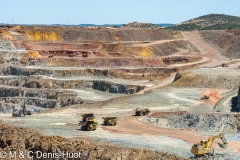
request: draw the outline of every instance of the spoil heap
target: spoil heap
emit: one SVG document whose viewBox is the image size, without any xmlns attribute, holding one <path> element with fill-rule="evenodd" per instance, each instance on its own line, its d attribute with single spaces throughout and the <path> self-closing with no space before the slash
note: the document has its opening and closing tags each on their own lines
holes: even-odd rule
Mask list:
<svg viewBox="0 0 240 160">
<path fill-rule="evenodd" d="M 177 160 L 181 160 L 185 159 L 178 156 L 160 152 L 132 148 L 128 149 L 123 148 L 120 146 L 116 146 L 105 143 L 94 142 L 90 142 L 86 140 L 80 139 L 68 139 L 58 136 L 45 136 L 37 132 L 32 130 L 19 127 L 15 127 L 4 124 L 0 122 L 0 151 L 23 151 L 25 154 L 29 151 L 35 152 L 39 151 L 43 153 L 57 153 L 62 154 L 62 152 L 76 153 L 81 152 L 81 159 L 85 160 L 86 159 L 99 159 L 103 160 L 114 159 L 118 159 L 122 156 L 123 159 L 141 160 L 150 159 L 159 159 L 164 160 L 168 159 Z M 48 158 L 51 159 L 56 159 L 54 158 Z"/>
</svg>

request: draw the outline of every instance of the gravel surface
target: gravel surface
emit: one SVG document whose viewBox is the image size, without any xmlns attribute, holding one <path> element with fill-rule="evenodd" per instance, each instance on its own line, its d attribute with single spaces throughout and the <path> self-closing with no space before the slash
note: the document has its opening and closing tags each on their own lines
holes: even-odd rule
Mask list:
<svg viewBox="0 0 240 160">
<path fill-rule="evenodd" d="M 235 141 L 240 142 L 240 130 L 238 133 L 234 134 L 229 134 L 225 135 L 225 138 L 229 141 Z M 239 145 L 240 145 L 240 144 L 239 143 Z"/>
<path fill-rule="evenodd" d="M 164 136 L 155 137 L 139 135 L 123 135 L 115 136 L 119 138 L 112 137 L 111 135 L 106 134 L 106 137 L 109 137 L 107 138 L 99 138 L 100 141 L 104 141 L 111 142 L 115 144 L 120 144 L 128 148 L 131 147 L 135 147 L 145 149 L 157 150 L 174 154 L 178 155 L 185 158 L 190 158 L 188 157 L 194 156 L 189 152 L 189 148 L 192 146 L 182 140 L 168 137 Z"/>
</svg>

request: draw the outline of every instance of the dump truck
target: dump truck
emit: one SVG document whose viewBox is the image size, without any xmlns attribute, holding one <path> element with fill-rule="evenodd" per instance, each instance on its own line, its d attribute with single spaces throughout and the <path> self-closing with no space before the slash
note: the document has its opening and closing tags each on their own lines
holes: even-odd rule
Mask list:
<svg viewBox="0 0 240 160">
<path fill-rule="evenodd" d="M 117 123 L 118 118 L 113 116 L 109 117 L 102 117 L 104 120 L 103 124 L 106 125 L 116 125 Z"/>
<path fill-rule="evenodd" d="M 134 111 L 136 111 L 135 114 L 136 116 L 140 116 L 147 115 L 151 112 L 150 111 L 148 108 L 138 108 Z"/>
<path fill-rule="evenodd" d="M 53 58 L 54 56 L 55 55 L 51 54 L 47 57 L 49 58 Z"/>
<path fill-rule="evenodd" d="M 84 117 L 82 118 L 82 122 L 85 122 L 89 120 L 94 120 L 95 122 L 95 117 L 93 113 L 87 113 L 80 116 Z"/>
<path fill-rule="evenodd" d="M 200 157 L 204 155 L 211 155 L 213 154 L 212 145 L 214 140 L 218 138 L 220 138 L 223 142 L 223 144 L 219 143 L 219 147 L 226 149 L 228 145 L 228 144 L 223 134 L 223 133 L 218 134 L 220 135 L 213 135 L 208 138 L 208 140 L 204 140 L 200 141 L 200 144 L 195 144 L 192 146 L 191 153 L 194 154 L 195 157 Z"/>
<path fill-rule="evenodd" d="M 85 130 L 89 131 L 96 130 L 96 129 L 98 125 L 98 123 L 93 120 L 90 120 L 86 121 L 85 125 L 81 126 L 81 130 Z"/>
<path fill-rule="evenodd" d="M 69 54 L 68 57 L 75 57 L 77 55 L 73 54 Z"/>
</svg>

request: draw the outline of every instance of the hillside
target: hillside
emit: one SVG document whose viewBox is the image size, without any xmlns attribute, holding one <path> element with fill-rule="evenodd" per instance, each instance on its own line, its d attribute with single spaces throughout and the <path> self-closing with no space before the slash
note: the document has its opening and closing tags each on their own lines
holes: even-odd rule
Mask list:
<svg viewBox="0 0 240 160">
<path fill-rule="evenodd" d="M 240 40 L 240 31 L 238 30 L 229 30 L 225 31 L 204 31 L 200 32 L 201 36 L 208 42 L 212 44 L 219 49 L 224 56 L 230 58 L 240 58 L 239 50 Z"/>
<path fill-rule="evenodd" d="M 169 29 L 176 30 L 196 30 L 194 29 L 203 30 L 224 30 L 240 28 L 240 17 L 227 15 L 223 14 L 209 14 L 207 15 L 202 16 L 186 21 L 181 23 L 175 26 L 171 27 L 169 27 Z"/>
</svg>

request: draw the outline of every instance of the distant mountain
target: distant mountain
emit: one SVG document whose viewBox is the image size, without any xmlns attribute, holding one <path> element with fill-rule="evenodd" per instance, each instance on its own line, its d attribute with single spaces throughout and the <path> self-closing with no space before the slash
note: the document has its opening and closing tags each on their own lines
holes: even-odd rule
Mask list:
<svg viewBox="0 0 240 160">
<path fill-rule="evenodd" d="M 176 30 L 196 30 L 194 29 L 201 30 L 225 30 L 237 28 L 240 28 L 240 17 L 227 15 L 223 14 L 210 14 L 202 16 L 186 21 L 174 26 L 170 27 L 169 28 L 169 29 Z"/>
</svg>

